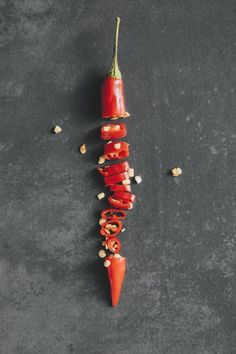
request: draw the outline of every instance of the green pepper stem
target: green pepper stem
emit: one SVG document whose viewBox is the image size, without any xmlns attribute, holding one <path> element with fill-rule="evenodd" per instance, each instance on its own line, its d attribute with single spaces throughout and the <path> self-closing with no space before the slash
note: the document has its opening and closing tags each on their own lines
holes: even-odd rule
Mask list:
<svg viewBox="0 0 236 354">
<path fill-rule="evenodd" d="M 118 42 L 119 34 L 120 18 L 118 17 L 116 17 L 116 27 L 114 43 L 113 55 L 112 62 L 111 66 L 107 75 L 115 78 L 120 78 L 122 77 L 121 74 L 118 64 Z"/>
</svg>

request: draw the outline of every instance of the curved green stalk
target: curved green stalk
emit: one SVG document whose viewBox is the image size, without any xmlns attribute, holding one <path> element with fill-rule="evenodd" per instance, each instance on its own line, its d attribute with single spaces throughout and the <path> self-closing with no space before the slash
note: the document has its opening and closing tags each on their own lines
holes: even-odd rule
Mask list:
<svg viewBox="0 0 236 354">
<path fill-rule="evenodd" d="M 116 28 L 115 35 L 114 46 L 112 62 L 111 66 L 107 75 L 115 78 L 120 78 L 122 77 L 121 74 L 118 64 L 118 42 L 119 32 L 120 18 L 118 17 L 116 17 Z"/>
</svg>

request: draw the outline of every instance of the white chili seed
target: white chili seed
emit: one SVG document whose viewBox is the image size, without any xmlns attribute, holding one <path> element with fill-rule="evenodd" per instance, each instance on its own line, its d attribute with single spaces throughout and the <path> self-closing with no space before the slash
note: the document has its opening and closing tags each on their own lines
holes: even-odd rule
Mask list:
<svg viewBox="0 0 236 354">
<path fill-rule="evenodd" d="M 86 152 L 86 145 L 84 144 L 83 143 L 80 147 L 80 152 L 81 154 L 85 154 Z"/>
<path fill-rule="evenodd" d="M 140 184 L 142 182 L 142 178 L 139 176 L 135 176 L 135 180 L 137 184 Z"/>
<path fill-rule="evenodd" d="M 105 260 L 104 265 L 105 267 L 109 267 L 111 263 L 109 260 Z"/>
<path fill-rule="evenodd" d="M 102 249 L 100 250 L 99 250 L 98 254 L 100 258 L 105 258 L 106 256 L 106 252 Z"/>
<path fill-rule="evenodd" d="M 172 169 L 171 172 L 172 176 L 176 177 L 181 175 L 182 173 L 182 169 L 180 167 L 176 167 Z"/>
<path fill-rule="evenodd" d="M 97 197 L 99 200 L 103 199 L 105 197 L 105 193 L 103 192 L 102 192 L 98 194 Z"/>
<path fill-rule="evenodd" d="M 114 143 L 114 148 L 116 149 L 120 149 L 121 145 L 120 143 L 116 143 L 115 145 Z"/>
<path fill-rule="evenodd" d="M 124 185 L 129 185 L 130 183 L 130 179 L 125 179 L 127 180 L 123 180 L 122 183 Z"/>
<path fill-rule="evenodd" d="M 104 125 L 103 130 L 107 132 L 108 131 L 110 131 L 110 127 L 109 126 L 105 126 Z"/>
<path fill-rule="evenodd" d="M 106 222 L 106 219 L 102 218 L 99 219 L 99 224 L 100 226 Z"/>
<path fill-rule="evenodd" d="M 114 258 L 121 258 L 121 255 L 117 253 L 115 255 L 114 253 Z"/>
<path fill-rule="evenodd" d="M 128 171 L 129 178 L 130 177 L 134 177 L 134 169 L 132 168 L 131 167 Z"/>
<path fill-rule="evenodd" d="M 120 231 L 123 232 L 127 229 L 124 228 Z"/>
<path fill-rule="evenodd" d="M 98 164 L 103 164 L 105 162 L 105 158 L 104 155 L 102 155 L 99 157 Z"/>
<path fill-rule="evenodd" d="M 60 126 L 56 125 L 53 129 L 53 130 L 55 134 L 59 134 L 62 130 Z"/>
</svg>

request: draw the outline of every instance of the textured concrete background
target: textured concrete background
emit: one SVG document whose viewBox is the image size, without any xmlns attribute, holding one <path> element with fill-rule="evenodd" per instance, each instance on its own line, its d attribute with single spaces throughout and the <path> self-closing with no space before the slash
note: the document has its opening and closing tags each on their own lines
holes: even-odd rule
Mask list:
<svg viewBox="0 0 236 354">
<path fill-rule="evenodd" d="M 0 179 L 0 354 L 69 354 L 73 353 L 136 354 L 156 353 L 165 354 L 227 354 L 236 352 L 235 291 L 236 162 L 235 76 L 236 64 L 235 38 L 236 32 L 236 1 L 170 1 L 117 1 L 1 0 L 0 119 Z M 127 107 L 132 116 L 127 122 L 131 147 L 130 163 L 143 178 L 143 183 L 133 188 L 139 200 L 126 223 L 127 232 L 123 236 L 123 252 L 128 258 L 128 268 L 120 305 L 116 310 L 111 308 L 105 271 L 97 257 L 100 241 L 97 224 L 98 212 L 107 202 L 97 201 L 95 195 L 103 190 L 102 181 L 95 171 L 95 164 L 102 150 L 98 127 L 102 124 L 99 114 L 100 106 L 99 94 L 101 81 L 111 62 L 114 22 L 118 14 L 122 19 L 120 38 L 120 67 L 125 78 Z M 177 164 L 183 168 L 183 177 L 175 179 L 167 175 L 167 170 Z M 57 136 L 51 134 L 50 129 L 56 121 L 64 131 Z M 78 145 L 87 142 L 88 152 L 84 157 L 79 154 Z"/>
</svg>

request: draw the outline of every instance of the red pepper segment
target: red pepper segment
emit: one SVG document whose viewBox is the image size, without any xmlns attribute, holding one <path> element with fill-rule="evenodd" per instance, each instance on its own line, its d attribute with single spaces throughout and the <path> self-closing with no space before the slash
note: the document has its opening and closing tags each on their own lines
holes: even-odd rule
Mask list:
<svg viewBox="0 0 236 354">
<path fill-rule="evenodd" d="M 118 235 L 121 231 L 122 227 L 122 222 L 116 219 L 110 219 L 101 225 L 100 233 L 102 236 L 109 237 L 114 237 Z"/>
<path fill-rule="evenodd" d="M 133 203 L 135 202 L 135 197 L 136 199 L 135 195 L 128 192 L 120 191 L 118 191 L 114 193 L 113 196 L 114 198 L 119 199 L 125 200 L 129 201 Z"/>
<path fill-rule="evenodd" d="M 112 192 L 121 191 L 131 192 L 131 187 L 132 186 L 128 185 L 117 184 L 115 185 L 110 186 L 109 190 Z"/>
<path fill-rule="evenodd" d="M 101 127 L 101 133 L 100 135 L 102 139 L 106 140 L 110 140 L 122 138 L 126 136 L 127 135 L 126 126 L 125 124 L 106 124 Z"/>
<path fill-rule="evenodd" d="M 122 210 L 112 209 L 106 209 L 101 212 L 101 218 L 109 220 L 111 219 L 115 219 L 120 220 L 125 219 L 127 214 L 126 213 L 126 212 Z"/>
<path fill-rule="evenodd" d="M 129 156 L 129 144 L 125 142 L 110 142 L 104 145 L 104 155 L 106 160 L 124 159 L 125 158 Z"/>
<path fill-rule="evenodd" d="M 116 237 L 109 237 L 106 242 L 108 248 L 111 252 L 115 253 L 119 253 L 119 252 L 121 249 L 121 244 L 120 240 Z"/>
<path fill-rule="evenodd" d="M 97 169 L 100 174 L 104 176 L 111 176 L 120 173 L 125 172 L 129 170 L 129 166 L 128 162 L 123 162 L 109 166 L 106 166 L 102 168 L 99 168 Z"/>
<path fill-rule="evenodd" d="M 121 198 L 114 197 L 114 193 L 113 195 L 108 197 L 108 201 L 111 206 L 118 209 L 132 209 L 133 207 L 133 203 L 127 200 L 119 199 Z"/>
<path fill-rule="evenodd" d="M 123 173 L 116 174 L 111 176 L 104 177 L 104 180 L 105 186 L 109 186 L 114 185 L 120 182 L 129 178 L 127 172 L 123 172 Z"/>
<path fill-rule="evenodd" d="M 118 304 L 122 287 L 123 282 L 126 269 L 126 258 L 124 257 L 115 257 L 119 255 L 111 255 L 105 258 L 105 262 L 109 260 L 109 266 L 107 267 L 108 279 L 109 279 L 111 295 L 112 305 L 114 307 Z"/>
<path fill-rule="evenodd" d="M 120 18 L 116 17 L 116 28 L 114 46 L 112 62 L 108 75 L 105 79 L 102 86 L 102 118 L 119 118 L 126 117 L 128 114 L 125 108 L 125 103 L 123 82 L 121 74 L 118 63 L 118 38 L 119 32 Z"/>
</svg>

